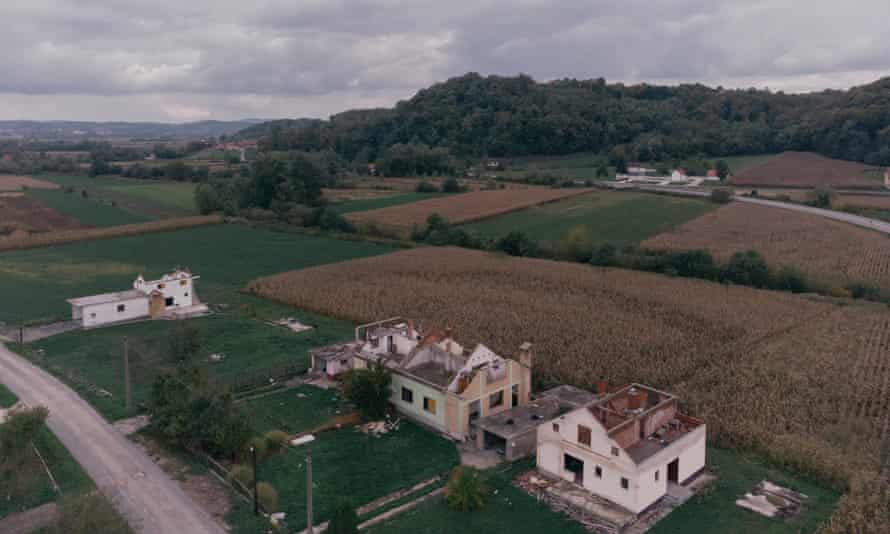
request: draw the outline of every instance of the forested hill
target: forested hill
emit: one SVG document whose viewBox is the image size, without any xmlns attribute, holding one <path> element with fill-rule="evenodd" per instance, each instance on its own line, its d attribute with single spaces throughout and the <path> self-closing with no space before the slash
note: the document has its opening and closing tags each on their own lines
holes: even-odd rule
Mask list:
<svg viewBox="0 0 890 534">
<path fill-rule="evenodd" d="M 563 80 L 540 84 L 526 76 L 511 77 L 483 76 L 471 73 L 419 91 L 411 100 L 399 102 L 393 109 L 357 110 L 333 116 L 330 120 L 301 125 L 299 130 L 286 127 L 271 129 L 262 146 L 269 149 L 332 150 L 355 162 L 376 161 L 395 145 L 422 145 L 445 148 L 454 156 L 492 156 L 553 155 L 580 152 L 604 152 L 622 145 L 628 158 L 641 160 L 768 153 L 790 150 L 818 152 L 828 156 L 890 166 L 890 78 L 849 90 L 793 95 L 760 90 L 729 90 L 698 85 L 668 86 L 607 84 L 604 80 Z"/>
</svg>

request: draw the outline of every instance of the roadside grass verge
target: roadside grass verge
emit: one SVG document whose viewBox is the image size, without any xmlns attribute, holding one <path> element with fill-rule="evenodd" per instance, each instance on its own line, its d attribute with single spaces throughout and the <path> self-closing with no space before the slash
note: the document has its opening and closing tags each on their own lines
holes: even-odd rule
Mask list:
<svg viewBox="0 0 890 534">
<path fill-rule="evenodd" d="M 0 384 L 0 408 L 8 408 L 15 404 L 18 400 L 15 394 L 14 394 L 2 384 Z"/>
</svg>

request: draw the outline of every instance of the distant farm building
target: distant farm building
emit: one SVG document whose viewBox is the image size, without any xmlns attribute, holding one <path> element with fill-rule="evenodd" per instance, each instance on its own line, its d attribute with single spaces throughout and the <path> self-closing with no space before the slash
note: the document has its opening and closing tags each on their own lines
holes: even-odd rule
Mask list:
<svg viewBox="0 0 890 534">
<path fill-rule="evenodd" d="M 158 280 L 146 281 L 141 274 L 134 282 L 131 290 L 103 294 L 67 300 L 72 308 L 72 319 L 84 328 L 88 328 L 129 321 L 150 318 L 174 318 L 198 315 L 207 312 L 207 306 L 200 303 L 195 293 L 194 282 L 200 277 L 192 275 L 187 269 L 177 269 Z"/>
<path fill-rule="evenodd" d="M 485 163 L 486 170 L 491 171 L 496 171 L 501 170 L 502 166 L 502 165 L 499 161 L 495 160 L 490 160 Z"/>
<path fill-rule="evenodd" d="M 636 177 L 642 177 L 653 176 L 657 175 L 657 170 L 652 168 L 645 167 L 642 163 L 633 162 L 628 164 L 627 169 L 627 176 Z"/>
<path fill-rule="evenodd" d="M 685 182 L 689 181 L 689 177 L 684 169 L 680 168 L 675 170 L 671 173 L 670 181 L 676 183 L 681 182 Z"/>
<path fill-rule="evenodd" d="M 639 384 L 632 384 L 605 395 L 605 386 L 598 386 L 600 396 L 593 402 L 540 425 L 537 432 L 537 468 L 541 473 L 571 482 L 636 514 L 643 512 L 677 487 L 686 484 L 704 470 L 706 453 L 706 427 L 703 421 L 681 414 L 676 396 Z"/>
<path fill-rule="evenodd" d="M 528 403 L 531 389 L 532 346 L 525 342 L 519 349 L 519 361 L 504 358 L 480 343 L 472 350 L 466 349 L 454 340 L 450 330 L 434 330 L 423 334 L 415 329 L 411 321 L 396 318 L 357 327 L 355 342 L 311 350 L 312 370 L 332 377 L 351 369 L 363 369 L 375 364 L 384 365 L 392 374 L 392 403 L 400 413 L 428 427 L 461 441 L 473 439 L 479 419 Z"/>
</svg>

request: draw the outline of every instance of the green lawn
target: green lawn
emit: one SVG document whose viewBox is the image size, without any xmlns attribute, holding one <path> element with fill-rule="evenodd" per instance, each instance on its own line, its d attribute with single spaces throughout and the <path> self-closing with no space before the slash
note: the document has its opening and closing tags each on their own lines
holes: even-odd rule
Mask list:
<svg viewBox="0 0 890 534">
<path fill-rule="evenodd" d="M 0 408 L 7 408 L 12 406 L 18 401 L 17 396 L 8 389 L 0 382 Z"/>
<path fill-rule="evenodd" d="M 637 244 L 647 238 L 675 227 L 714 209 L 716 205 L 704 200 L 631 192 L 596 191 L 592 193 L 507 214 L 468 225 L 462 227 L 487 237 L 496 238 L 501 237 L 512 231 L 522 231 L 536 241 L 559 241 L 574 227 L 583 226 L 594 243 L 611 243 L 619 246 Z"/>
<path fill-rule="evenodd" d="M 730 168 L 731 172 L 735 173 L 740 172 L 746 168 L 764 163 L 772 159 L 777 155 L 773 154 L 764 154 L 766 155 L 742 156 L 733 156 L 721 158 L 716 158 L 725 160 Z"/>
<path fill-rule="evenodd" d="M 403 420 L 398 429 L 380 437 L 367 436 L 350 427 L 318 434 L 315 441 L 303 447 L 291 448 L 283 455 L 271 458 L 260 465 L 258 479 L 272 484 L 278 492 L 280 510 L 287 513 L 288 525 L 296 531 L 302 530 L 306 523 L 306 467 L 305 454 L 311 450 L 314 482 L 314 517 L 316 523 L 327 520 L 337 499 L 344 498 L 359 506 L 447 471 L 459 462 L 458 454 L 454 444 L 442 437 Z"/>
<path fill-rule="evenodd" d="M 343 404 L 336 390 L 327 390 L 311 386 L 303 386 L 296 388 L 246 401 L 242 404 L 251 414 L 252 423 L 257 433 L 264 433 L 270 430 L 281 430 L 290 434 L 294 434 L 312 429 L 345 412 Z"/>
<path fill-rule="evenodd" d="M 781 470 L 769 467 L 758 461 L 728 450 L 709 448 L 707 461 L 710 469 L 716 472 L 718 479 L 712 488 L 691 500 L 658 523 L 649 531 L 655 534 L 677 534 L 693 532 L 708 534 L 741 534 L 755 532 L 759 534 L 782 534 L 811 533 L 833 513 L 839 499 L 839 494 Z M 736 506 L 735 501 L 764 479 L 807 495 L 809 499 L 801 517 L 787 521 L 770 519 Z"/>
<path fill-rule="evenodd" d="M 75 189 L 75 193 L 68 193 L 73 197 L 81 198 L 81 192 L 86 190 L 91 204 L 99 202 L 109 203 L 114 202 L 119 209 L 149 219 L 192 215 L 197 213 L 193 198 L 196 185 L 192 183 L 175 182 L 162 180 L 141 180 L 108 176 L 96 177 L 65 175 L 50 175 L 39 177 L 62 186 Z M 64 194 L 61 190 L 50 192 Z M 67 203 L 60 206 L 65 209 Z"/>
<path fill-rule="evenodd" d="M 208 303 L 238 303 L 235 293 L 253 278 L 285 271 L 390 252 L 392 248 L 366 242 L 341 240 L 297 234 L 278 233 L 232 224 L 210 226 L 173 232 L 76 243 L 50 247 L 0 253 L 0 321 L 13 322 L 21 318 L 25 320 L 70 316 L 70 309 L 65 299 L 128 289 L 137 275 L 142 272 L 148 277 L 156 277 L 178 266 L 186 266 L 202 278 L 196 283 L 197 294 Z"/>
<path fill-rule="evenodd" d="M 73 218 L 85 225 L 96 227 L 107 227 L 148 221 L 150 218 L 122 208 L 118 204 L 113 205 L 107 200 L 102 200 L 90 197 L 84 198 L 79 191 L 73 192 L 66 192 L 60 189 L 54 190 L 45 190 L 31 189 L 27 194 L 37 199 L 50 208 Z"/>
<path fill-rule="evenodd" d="M 486 472 L 487 483 L 491 491 L 483 510 L 470 513 L 454 511 L 446 505 L 443 497 L 434 497 L 415 508 L 367 530 L 371 534 L 412 534 L 422 532 L 426 534 L 448 534 L 462 532 L 484 532 L 488 534 L 539 534 L 543 533 L 586 534 L 586 530 L 580 525 L 553 511 L 530 495 L 512 485 L 511 481 L 514 476 L 533 467 L 533 461 L 525 460 L 512 465 L 508 465 Z"/>
<path fill-rule="evenodd" d="M 443 196 L 443 193 L 425 193 L 409 192 L 374 198 L 348 201 L 331 204 L 332 209 L 342 214 L 365 211 L 416 202 L 422 200 Z"/>
<path fill-rule="evenodd" d="M 8 485 L 0 479 L 0 518 L 54 501 L 61 497 L 82 494 L 93 490 L 93 482 L 67 450 L 48 428 L 42 428 L 33 443 L 42 455 L 60 488 L 60 494 L 56 493 L 40 461 L 36 454 L 20 467 L 28 470 L 30 483 L 17 495 L 13 494 L 10 499 L 4 490 Z"/>
</svg>

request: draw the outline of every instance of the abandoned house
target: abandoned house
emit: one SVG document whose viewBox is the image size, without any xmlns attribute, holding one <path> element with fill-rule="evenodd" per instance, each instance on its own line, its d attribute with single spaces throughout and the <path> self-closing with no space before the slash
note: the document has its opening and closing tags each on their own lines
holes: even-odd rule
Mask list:
<svg viewBox="0 0 890 534">
<path fill-rule="evenodd" d="M 480 419 L 477 426 L 476 441 L 477 448 L 481 450 L 494 450 L 510 461 L 535 454 L 537 443 L 537 429 L 543 422 L 551 420 L 563 414 L 586 405 L 595 400 L 596 396 L 590 392 L 568 385 L 561 385 L 536 395 L 528 404 L 518 406 Z"/>
<path fill-rule="evenodd" d="M 413 322 L 394 318 L 357 327 L 355 342 L 310 350 L 312 370 L 332 377 L 350 369 L 366 368 L 376 362 L 383 365 L 392 372 L 392 403 L 399 412 L 412 419 L 458 440 L 474 439 L 479 419 L 514 407 L 526 405 L 530 397 L 532 356 L 530 343 L 523 343 L 519 349 L 519 361 L 504 358 L 480 343 L 471 351 L 454 341 L 450 330 L 429 332 L 424 335 L 414 328 Z"/>
<path fill-rule="evenodd" d="M 667 494 L 671 485 L 685 485 L 705 468 L 706 428 L 704 422 L 679 413 L 677 397 L 640 384 L 632 384 L 606 395 L 605 383 L 598 383 L 599 397 L 592 402 L 540 425 L 537 432 L 537 468 L 542 473 L 570 481 L 636 514 L 644 511 Z"/>
<path fill-rule="evenodd" d="M 84 328 L 88 328 L 146 318 L 172 318 L 189 316 L 206 312 L 207 307 L 200 303 L 195 292 L 194 283 L 199 277 L 191 274 L 188 269 L 177 269 L 158 280 L 148 281 L 140 274 L 134 282 L 132 290 L 97 295 L 67 300 L 72 308 L 72 319 Z"/>
</svg>

